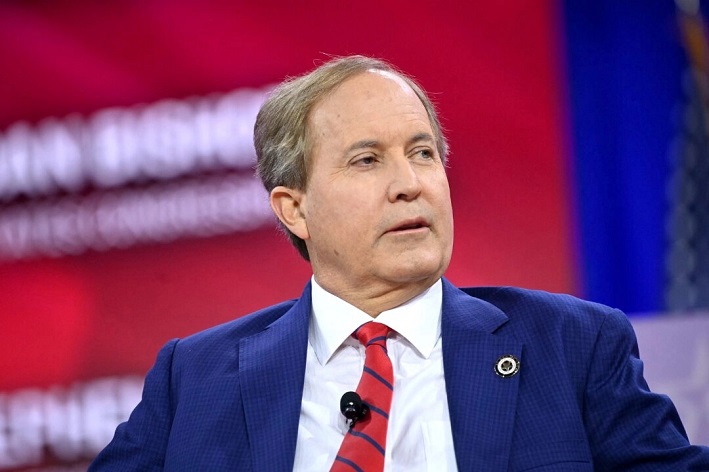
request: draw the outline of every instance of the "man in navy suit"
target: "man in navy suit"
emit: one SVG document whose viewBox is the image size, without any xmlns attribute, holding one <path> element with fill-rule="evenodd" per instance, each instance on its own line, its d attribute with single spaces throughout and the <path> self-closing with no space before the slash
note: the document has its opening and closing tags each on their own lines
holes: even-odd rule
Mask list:
<svg viewBox="0 0 709 472">
<path fill-rule="evenodd" d="M 445 164 L 447 148 L 434 108 L 425 93 L 413 80 L 382 61 L 356 56 L 336 59 L 277 88 L 262 107 L 254 129 L 259 173 L 270 195 L 271 206 L 291 241 L 312 265 L 313 277 L 300 297 L 165 345 L 146 379 L 143 398 L 127 422 L 117 428 L 114 439 L 92 464 L 92 470 L 231 470 L 248 471 L 329 470 L 348 428 L 338 406 L 340 395 L 357 387 L 365 351 L 349 334 L 372 318 L 394 330 L 385 341 L 394 372 L 393 397 L 383 453 L 386 470 L 537 471 L 709 471 L 709 449 L 690 445 L 670 399 L 650 392 L 644 379 L 633 332 L 624 314 L 615 310 L 568 296 L 511 288 L 456 289 L 443 277 L 452 253 L 453 221 Z"/>
</svg>

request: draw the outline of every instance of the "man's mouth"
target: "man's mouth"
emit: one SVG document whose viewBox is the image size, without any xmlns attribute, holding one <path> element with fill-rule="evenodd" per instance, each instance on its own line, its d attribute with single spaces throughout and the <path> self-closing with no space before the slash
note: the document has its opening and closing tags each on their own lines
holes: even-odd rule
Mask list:
<svg viewBox="0 0 709 472">
<path fill-rule="evenodd" d="M 415 230 L 423 228 L 428 228 L 429 226 L 428 222 L 422 218 L 415 218 L 398 223 L 397 225 L 391 228 L 388 232 L 401 232 Z"/>
</svg>

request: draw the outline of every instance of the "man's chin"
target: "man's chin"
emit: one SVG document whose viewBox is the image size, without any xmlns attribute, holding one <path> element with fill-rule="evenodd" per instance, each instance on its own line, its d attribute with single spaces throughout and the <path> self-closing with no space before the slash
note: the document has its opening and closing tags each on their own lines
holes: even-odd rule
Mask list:
<svg viewBox="0 0 709 472">
<path fill-rule="evenodd" d="M 398 266 L 391 274 L 390 279 L 401 284 L 410 284 L 415 285 L 428 283 L 432 284 L 442 276 L 448 264 L 441 261 L 412 261 L 406 264 Z"/>
</svg>

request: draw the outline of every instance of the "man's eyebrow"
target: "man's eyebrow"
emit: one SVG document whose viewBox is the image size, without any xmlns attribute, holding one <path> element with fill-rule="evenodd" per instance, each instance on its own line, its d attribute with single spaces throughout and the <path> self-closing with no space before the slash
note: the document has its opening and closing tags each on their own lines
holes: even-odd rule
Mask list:
<svg viewBox="0 0 709 472">
<path fill-rule="evenodd" d="M 434 138 L 430 133 L 423 132 L 415 135 L 410 138 L 407 143 L 408 146 L 421 142 L 426 142 L 435 143 L 435 139 Z"/>
<path fill-rule="evenodd" d="M 369 139 L 365 139 L 356 142 L 349 146 L 346 150 L 347 153 L 358 150 L 363 149 L 370 148 L 374 148 L 379 146 L 379 142 L 375 140 Z"/>
<path fill-rule="evenodd" d="M 375 148 L 380 147 L 380 142 L 376 140 L 370 139 L 363 139 L 352 144 L 346 149 L 346 153 L 362 149 Z M 435 141 L 434 137 L 429 133 L 425 132 L 421 132 L 414 135 L 407 141 L 407 147 L 417 143 L 422 142 L 427 142 L 434 143 Z"/>
</svg>

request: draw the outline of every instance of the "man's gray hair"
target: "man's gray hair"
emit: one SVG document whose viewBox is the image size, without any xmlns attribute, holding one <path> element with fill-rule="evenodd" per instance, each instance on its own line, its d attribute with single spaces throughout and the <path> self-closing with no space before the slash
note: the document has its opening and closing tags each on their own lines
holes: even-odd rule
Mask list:
<svg viewBox="0 0 709 472">
<path fill-rule="evenodd" d="M 254 142 L 257 158 L 257 172 L 269 194 L 277 186 L 284 186 L 292 189 L 305 190 L 308 181 L 307 164 L 312 148 L 311 130 L 307 126 L 308 116 L 313 107 L 341 84 L 352 77 L 370 70 L 388 71 L 400 76 L 414 91 L 425 107 L 434 135 L 438 152 L 444 162 L 447 156 L 447 143 L 433 104 L 427 95 L 414 79 L 404 74 L 388 63 L 382 60 L 357 55 L 337 58 L 329 61 L 304 75 L 288 79 L 273 90 L 259 111 L 254 128 Z M 309 255 L 305 242 L 281 224 L 281 226 L 302 257 L 309 261 Z"/>
</svg>

